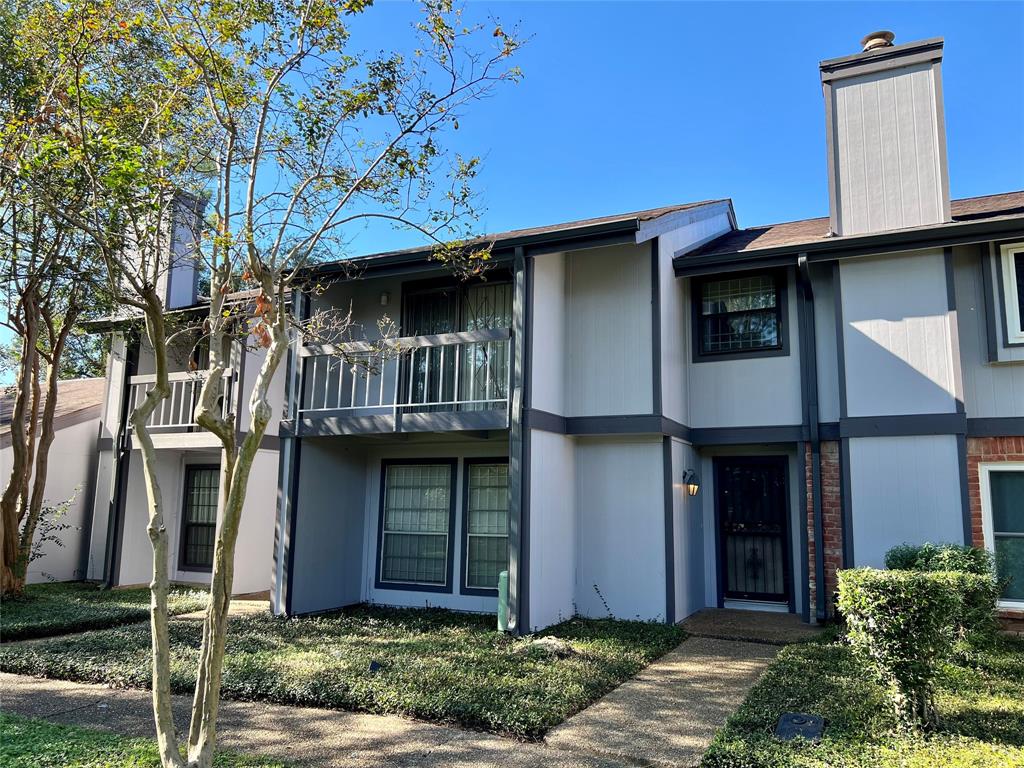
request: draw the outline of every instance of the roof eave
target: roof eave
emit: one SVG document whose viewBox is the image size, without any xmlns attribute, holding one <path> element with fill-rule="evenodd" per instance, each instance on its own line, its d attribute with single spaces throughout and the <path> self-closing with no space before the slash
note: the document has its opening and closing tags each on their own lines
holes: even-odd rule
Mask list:
<svg viewBox="0 0 1024 768">
<path fill-rule="evenodd" d="M 844 237 L 838 237 L 817 241 L 741 251 L 712 254 L 705 256 L 678 256 L 673 259 L 675 274 L 679 277 L 730 271 L 756 265 L 770 266 L 795 262 L 797 256 L 806 255 L 809 261 L 826 261 L 847 257 L 862 256 L 982 242 L 1003 237 L 1013 237 L 1024 234 L 1024 215 L 976 221 L 945 223 L 941 225 Z"/>
</svg>

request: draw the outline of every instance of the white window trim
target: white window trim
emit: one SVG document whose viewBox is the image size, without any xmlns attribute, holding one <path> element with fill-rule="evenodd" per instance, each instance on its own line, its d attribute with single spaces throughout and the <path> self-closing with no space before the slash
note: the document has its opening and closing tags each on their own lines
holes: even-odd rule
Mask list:
<svg viewBox="0 0 1024 768">
<path fill-rule="evenodd" d="M 1022 327 L 1022 319 L 1019 314 L 1019 293 L 1024 291 L 1024 287 L 1017 284 L 1014 256 L 1019 253 L 1024 253 L 1024 242 L 1018 242 L 1000 245 L 1004 308 L 1006 324 L 1007 343 L 1024 343 L 1024 327 Z"/>
<path fill-rule="evenodd" d="M 990 474 L 993 471 L 1015 471 L 1024 472 L 1024 462 L 994 462 L 990 463 L 978 463 L 983 529 L 985 547 L 990 553 L 995 554 L 994 541 L 994 531 L 991 501 Z M 998 607 L 1007 609 L 1020 610 L 1024 609 L 1024 600 L 1005 600 L 1001 599 L 997 601 Z"/>
</svg>

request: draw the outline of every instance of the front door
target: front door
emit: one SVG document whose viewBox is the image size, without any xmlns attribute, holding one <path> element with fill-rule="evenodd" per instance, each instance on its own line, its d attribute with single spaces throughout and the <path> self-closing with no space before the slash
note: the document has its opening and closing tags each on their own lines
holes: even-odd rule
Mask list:
<svg viewBox="0 0 1024 768">
<path fill-rule="evenodd" d="M 718 560 L 720 593 L 724 598 L 779 602 L 789 602 L 790 596 L 787 472 L 787 458 L 781 457 L 720 457 L 714 459 L 719 556 Z"/>
</svg>

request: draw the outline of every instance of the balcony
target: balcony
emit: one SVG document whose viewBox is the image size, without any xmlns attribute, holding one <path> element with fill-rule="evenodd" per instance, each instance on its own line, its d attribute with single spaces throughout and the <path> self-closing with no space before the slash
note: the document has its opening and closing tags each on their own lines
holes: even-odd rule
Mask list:
<svg viewBox="0 0 1024 768">
<path fill-rule="evenodd" d="M 194 413 L 207 373 L 202 372 L 178 372 L 167 375 L 172 393 L 160 403 L 147 420 L 147 427 L 156 432 L 188 432 L 201 429 L 195 421 Z M 133 409 L 140 405 L 155 383 L 156 375 L 133 375 L 129 381 L 129 410 Z M 232 369 L 227 369 L 223 375 L 220 399 L 223 417 L 233 410 L 237 393 L 236 378 Z"/>
<path fill-rule="evenodd" d="M 508 328 L 396 338 L 375 346 L 364 342 L 303 347 L 300 353 L 303 367 L 303 390 L 299 410 L 299 434 L 357 434 L 362 433 L 505 429 L 508 425 L 511 340 Z"/>
</svg>

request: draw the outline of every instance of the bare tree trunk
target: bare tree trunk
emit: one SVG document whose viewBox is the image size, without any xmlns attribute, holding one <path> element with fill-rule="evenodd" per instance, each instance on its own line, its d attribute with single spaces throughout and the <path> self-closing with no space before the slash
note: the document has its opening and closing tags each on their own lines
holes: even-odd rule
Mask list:
<svg viewBox="0 0 1024 768">
<path fill-rule="evenodd" d="M 205 617 L 189 741 L 189 761 L 198 768 L 209 768 L 212 764 L 216 739 L 216 723 L 219 704 L 228 615 L 232 591 L 235 547 L 252 464 L 273 412 L 268 396 L 270 384 L 289 343 L 283 316 L 274 326 L 271 342 L 256 379 L 249 403 L 250 428 L 237 452 L 225 442 L 222 470 L 223 513 L 218 526 L 215 546 L 210 601 Z"/>
<path fill-rule="evenodd" d="M 19 555 L 15 576 L 23 585 L 26 579 L 36 527 L 42 511 L 48 470 L 48 453 L 55 436 L 54 419 L 58 396 L 58 380 L 60 365 L 67 338 L 78 316 L 79 310 L 73 306 L 65 316 L 60 331 L 55 330 L 52 316 L 45 315 L 50 339 L 49 361 L 47 371 L 47 394 L 41 420 L 38 425 L 38 443 L 36 447 L 34 466 L 34 476 L 30 501 L 21 532 Z M 38 374 L 35 378 L 38 389 Z M 36 393 L 36 406 L 39 398 Z"/>
<path fill-rule="evenodd" d="M 22 340 L 22 351 L 11 422 L 12 467 L 9 481 L 0 500 L 0 520 L 2 524 L 2 562 L 0 566 L 0 594 L 20 593 L 15 575 L 19 549 L 20 500 L 23 495 L 30 465 L 26 432 L 26 409 L 31 388 L 32 372 L 36 365 L 39 326 L 38 305 L 35 289 L 30 287 L 22 296 L 22 308 L 25 330 Z"/>
<path fill-rule="evenodd" d="M 146 423 L 159 403 L 170 395 L 166 346 L 166 335 L 162 304 L 153 289 L 148 289 L 146 297 L 146 320 L 147 334 L 154 351 L 156 381 L 144 400 L 132 413 L 133 440 L 141 449 L 145 482 L 147 490 L 149 519 L 147 529 L 153 552 L 153 579 L 150 585 L 151 600 L 152 699 L 161 765 L 165 768 L 184 768 L 185 763 L 180 754 L 173 719 L 170 678 L 170 645 L 168 625 L 168 597 L 169 587 L 168 564 L 168 536 L 163 513 L 162 491 L 157 477 L 156 451 Z"/>
</svg>

